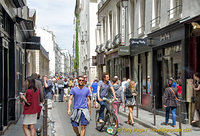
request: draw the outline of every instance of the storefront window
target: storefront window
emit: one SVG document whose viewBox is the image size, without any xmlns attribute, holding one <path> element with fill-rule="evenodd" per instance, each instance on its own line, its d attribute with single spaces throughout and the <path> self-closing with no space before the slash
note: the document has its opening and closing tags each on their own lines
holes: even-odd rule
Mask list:
<svg viewBox="0 0 200 136">
<path fill-rule="evenodd" d="M 174 83 L 177 79 L 179 79 L 181 75 L 181 66 L 182 68 L 181 61 L 181 44 L 175 44 L 175 45 L 164 49 L 163 66 L 163 73 L 162 71 L 163 79 L 163 89 L 167 87 L 168 80 L 170 79 L 174 79 Z"/>
<path fill-rule="evenodd" d="M 146 55 L 144 54 L 142 54 L 140 60 L 141 58 L 141 71 L 142 81 L 141 79 L 142 83 L 142 90 L 143 94 L 146 94 L 147 92 L 146 78 L 146 74 L 147 76 L 146 71 Z"/>
</svg>

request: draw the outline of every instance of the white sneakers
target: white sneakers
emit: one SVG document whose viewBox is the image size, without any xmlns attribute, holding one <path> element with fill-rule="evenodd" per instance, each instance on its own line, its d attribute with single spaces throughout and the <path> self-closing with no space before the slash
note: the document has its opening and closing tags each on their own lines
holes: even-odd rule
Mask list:
<svg viewBox="0 0 200 136">
<path fill-rule="evenodd" d="M 103 123 L 105 122 L 101 119 L 99 119 L 99 123 Z"/>
</svg>

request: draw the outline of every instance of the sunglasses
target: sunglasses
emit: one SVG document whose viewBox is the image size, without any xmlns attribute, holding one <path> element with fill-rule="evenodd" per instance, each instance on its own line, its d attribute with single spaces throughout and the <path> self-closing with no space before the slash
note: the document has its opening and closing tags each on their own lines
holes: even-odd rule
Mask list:
<svg viewBox="0 0 200 136">
<path fill-rule="evenodd" d="M 78 80 L 81 81 L 85 81 L 83 80 Z"/>
</svg>

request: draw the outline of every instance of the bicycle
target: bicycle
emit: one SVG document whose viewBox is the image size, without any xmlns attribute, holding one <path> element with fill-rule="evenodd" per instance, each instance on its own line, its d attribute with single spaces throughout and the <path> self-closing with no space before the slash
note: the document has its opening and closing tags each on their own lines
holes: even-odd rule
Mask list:
<svg viewBox="0 0 200 136">
<path fill-rule="evenodd" d="M 106 112 L 105 117 L 104 123 L 100 123 L 99 120 L 99 111 L 101 110 L 96 110 L 96 114 L 95 118 L 96 124 L 96 129 L 99 131 L 103 131 L 101 130 L 105 127 L 103 126 L 107 126 L 107 132 L 110 134 L 115 135 L 113 136 L 117 135 L 119 126 L 119 123 L 117 117 L 114 113 L 112 106 L 112 102 L 113 103 L 115 99 L 111 99 L 103 98 L 103 101 L 106 101 L 108 105 L 109 108 L 108 108 Z"/>
</svg>

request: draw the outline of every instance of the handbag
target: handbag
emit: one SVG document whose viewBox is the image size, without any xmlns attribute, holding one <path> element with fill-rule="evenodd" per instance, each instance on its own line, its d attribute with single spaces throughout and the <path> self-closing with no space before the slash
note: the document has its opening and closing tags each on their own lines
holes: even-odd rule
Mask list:
<svg viewBox="0 0 200 136">
<path fill-rule="evenodd" d="M 37 119 L 40 119 L 40 116 L 42 107 L 43 106 L 39 105 L 39 112 L 37 114 Z"/>
<path fill-rule="evenodd" d="M 169 87 L 170 89 L 173 93 L 176 99 L 175 101 L 176 103 L 176 107 L 178 105 L 178 101 L 180 101 L 176 96 L 176 95 L 172 88 Z"/>
<path fill-rule="evenodd" d="M 191 102 L 194 103 L 195 103 L 195 97 L 193 95 L 191 98 Z"/>
</svg>

